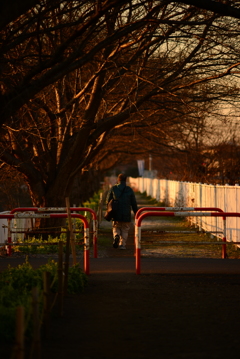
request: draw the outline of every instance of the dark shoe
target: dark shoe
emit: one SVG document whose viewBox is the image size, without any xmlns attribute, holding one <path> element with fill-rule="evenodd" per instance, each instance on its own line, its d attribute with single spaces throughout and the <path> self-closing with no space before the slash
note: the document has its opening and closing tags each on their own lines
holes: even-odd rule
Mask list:
<svg viewBox="0 0 240 359">
<path fill-rule="evenodd" d="M 119 242 L 120 238 L 118 234 L 116 235 L 115 236 L 113 242 L 113 246 L 114 248 L 118 248 L 119 244 Z"/>
</svg>

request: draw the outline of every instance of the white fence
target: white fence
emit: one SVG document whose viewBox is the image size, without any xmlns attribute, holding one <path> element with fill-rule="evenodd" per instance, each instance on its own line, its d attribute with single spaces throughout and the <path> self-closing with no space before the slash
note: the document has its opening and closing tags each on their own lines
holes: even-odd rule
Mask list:
<svg viewBox="0 0 240 359">
<path fill-rule="evenodd" d="M 181 182 L 163 179 L 153 179 L 140 177 L 138 178 L 134 178 L 130 177 L 128 180 L 131 187 L 142 193 L 144 192 L 148 195 L 165 204 L 165 206 L 176 207 L 214 207 L 222 209 L 225 212 L 240 212 L 240 186 L 232 186 L 210 185 L 197 183 Z M 206 231 L 223 231 L 223 221 L 221 217 L 191 217 L 190 219 L 192 223 Z M 226 219 L 227 231 L 227 241 L 231 241 L 236 242 L 240 241 L 240 218 L 229 217 Z M 222 238 L 221 234 L 216 236 Z"/>
<path fill-rule="evenodd" d="M 8 224 L 7 219 L 0 219 L 0 243 L 4 243 L 7 240 L 8 236 L 8 231 L 7 226 Z M 1 214 L 7 214 L 10 212 L 1 212 Z"/>
<path fill-rule="evenodd" d="M 26 231 L 31 228 L 32 228 L 32 223 L 31 219 L 27 218 L 15 218 L 10 221 L 11 230 L 13 231 L 15 230 Z M 8 220 L 6 219 L 1 219 L 0 217 L 0 245 L 5 243 L 7 241 L 8 237 Z M 24 237 L 24 233 L 17 233 L 17 232 L 11 234 L 12 241 L 15 241 L 21 239 L 21 241 Z M 5 212 L 1 212 L 1 214 L 8 214 L 11 212 L 7 211 Z"/>
</svg>

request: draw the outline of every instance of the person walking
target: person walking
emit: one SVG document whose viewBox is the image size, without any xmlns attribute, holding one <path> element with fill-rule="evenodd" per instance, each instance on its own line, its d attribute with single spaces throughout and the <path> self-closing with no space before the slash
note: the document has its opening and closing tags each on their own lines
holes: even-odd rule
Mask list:
<svg viewBox="0 0 240 359">
<path fill-rule="evenodd" d="M 114 248 L 126 249 L 126 245 L 129 231 L 131 226 L 131 211 L 132 209 L 135 215 L 138 209 L 136 200 L 135 195 L 131 187 L 127 186 L 126 183 L 127 178 L 125 174 L 122 173 L 118 175 L 118 183 L 112 187 L 109 191 L 106 200 L 107 205 L 111 199 L 119 199 L 119 204 L 117 212 L 114 215 L 112 219 L 113 245 Z"/>
</svg>

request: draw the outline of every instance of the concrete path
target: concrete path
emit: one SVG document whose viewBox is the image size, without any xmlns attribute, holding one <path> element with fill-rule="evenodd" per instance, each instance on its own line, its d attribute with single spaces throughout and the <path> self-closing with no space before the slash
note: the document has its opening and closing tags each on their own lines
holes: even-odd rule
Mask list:
<svg viewBox="0 0 240 359">
<path fill-rule="evenodd" d="M 177 259 L 173 258 L 151 258 L 141 258 L 141 274 L 240 274 L 240 261 L 237 259 L 209 259 L 181 258 Z M 136 273 L 135 264 L 135 257 L 126 257 L 118 258 L 100 258 L 96 259 L 92 258 L 90 261 L 90 275 L 108 273 L 106 274 L 115 273 Z"/>
<path fill-rule="evenodd" d="M 141 259 L 141 274 L 240 274 L 240 260 L 236 259 L 216 259 L 182 258 L 152 258 L 146 257 Z M 126 274 L 136 274 L 135 257 L 117 257 L 111 258 L 107 257 L 101 258 L 90 258 L 90 276 L 91 277 L 97 274 L 115 274 L 119 273 Z M 0 258 L 0 271 L 6 269 L 9 264 L 14 267 L 25 262 L 25 258 Z M 33 268 L 37 268 L 42 265 L 47 263 L 48 258 L 30 258 L 29 261 Z"/>
</svg>

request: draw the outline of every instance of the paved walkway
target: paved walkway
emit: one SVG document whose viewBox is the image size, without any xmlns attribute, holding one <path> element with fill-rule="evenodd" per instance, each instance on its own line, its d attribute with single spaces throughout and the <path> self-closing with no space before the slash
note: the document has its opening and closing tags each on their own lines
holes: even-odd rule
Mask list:
<svg viewBox="0 0 240 359">
<path fill-rule="evenodd" d="M 152 258 L 141 258 L 141 274 L 145 275 L 148 274 L 240 274 L 240 260 L 236 259 L 222 259 L 176 258 Z M 115 274 L 119 273 L 128 274 L 136 274 L 135 259 L 134 257 L 129 257 L 123 256 L 125 257 L 103 258 L 90 258 L 90 278 L 97 274 Z M 25 262 L 25 258 L 0 258 L 0 271 L 6 269 L 9 264 L 14 267 Z M 33 268 L 37 268 L 41 265 L 47 263 L 48 259 L 46 258 L 30 258 L 29 261 Z"/>
<path fill-rule="evenodd" d="M 240 274 L 240 261 L 232 259 L 231 260 L 225 259 L 210 259 L 188 258 L 151 258 L 141 258 L 141 274 Z M 109 273 L 136 273 L 135 264 L 135 257 L 126 257 L 118 258 L 100 258 L 96 259 L 92 258 L 90 261 L 90 275 Z"/>
</svg>

